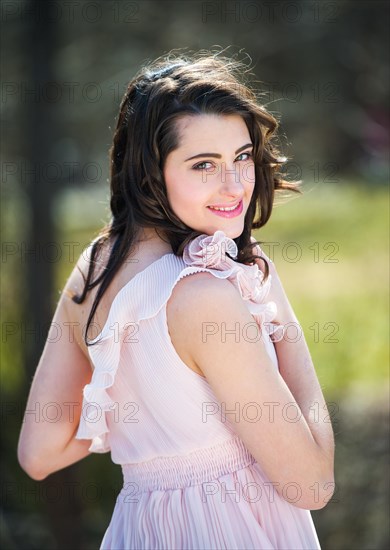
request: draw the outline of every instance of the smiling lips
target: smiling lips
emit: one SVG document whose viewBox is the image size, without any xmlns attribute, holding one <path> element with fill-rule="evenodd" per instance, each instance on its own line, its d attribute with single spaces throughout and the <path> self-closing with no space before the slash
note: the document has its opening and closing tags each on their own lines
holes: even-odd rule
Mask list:
<svg viewBox="0 0 390 550">
<path fill-rule="evenodd" d="M 218 207 L 208 206 L 209 209 L 215 214 L 223 217 L 230 218 L 238 216 L 242 212 L 243 208 L 243 204 L 241 199 L 240 202 L 234 206 Z"/>
</svg>

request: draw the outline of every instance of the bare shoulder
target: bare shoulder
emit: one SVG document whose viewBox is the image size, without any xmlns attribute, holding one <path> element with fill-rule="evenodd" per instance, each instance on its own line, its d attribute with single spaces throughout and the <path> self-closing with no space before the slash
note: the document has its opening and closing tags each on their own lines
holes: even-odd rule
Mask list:
<svg viewBox="0 0 390 550">
<path fill-rule="evenodd" d="M 91 266 L 91 261 L 94 243 L 92 242 L 81 253 L 64 287 L 64 293 L 68 301 L 72 301 L 72 296 L 76 294 L 80 295 L 83 290 L 88 273 Z M 110 247 L 109 245 L 104 244 L 100 253 L 94 260 L 94 278 L 99 275 L 106 264 L 108 260 Z"/>
<path fill-rule="evenodd" d="M 253 320 L 239 293 L 229 280 L 217 277 L 207 272 L 201 272 L 182 277 L 175 286 L 167 303 L 167 323 L 172 342 L 178 354 L 187 366 L 202 376 L 207 377 L 206 367 L 202 354 L 206 354 L 210 344 L 210 338 L 220 333 L 220 328 L 232 322 L 247 323 Z"/>
<path fill-rule="evenodd" d="M 62 316 L 66 319 L 67 323 L 71 323 L 73 327 L 73 333 L 75 340 L 86 356 L 88 356 L 87 348 L 84 339 L 85 336 L 84 331 L 98 287 L 95 287 L 88 292 L 85 298 L 80 304 L 74 301 L 74 297 L 81 296 L 84 290 L 86 281 L 91 264 L 93 245 L 93 241 L 82 251 L 67 280 L 62 291 L 60 300 L 57 308 L 62 310 Z M 109 246 L 103 245 L 101 252 L 94 259 L 94 267 L 93 280 L 99 275 L 107 262 L 109 254 Z M 104 316 L 107 314 L 105 305 L 103 301 L 96 313 L 93 326 L 98 327 L 103 326 Z M 95 336 L 93 333 L 90 338 Z"/>
<path fill-rule="evenodd" d="M 170 301 L 174 303 L 183 302 L 183 300 L 196 300 L 195 295 L 198 299 L 201 297 L 209 297 L 215 292 L 237 292 L 229 280 L 217 277 L 206 271 L 197 273 L 193 273 L 182 278 L 177 282 L 172 291 Z"/>
<path fill-rule="evenodd" d="M 228 279 L 219 278 L 207 272 L 200 272 L 185 276 L 177 282 L 168 301 L 167 308 L 169 309 L 173 323 L 177 323 L 183 325 L 183 321 L 188 320 L 185 324 L 188 329 L 189 320 L 193 320 L 201 321 L 209 316 L 218 312 L 222 319 L 227 312 L 227 308 L 246 307 L 243 303 L 242 299 L 237 290 Z"/>
</svg>

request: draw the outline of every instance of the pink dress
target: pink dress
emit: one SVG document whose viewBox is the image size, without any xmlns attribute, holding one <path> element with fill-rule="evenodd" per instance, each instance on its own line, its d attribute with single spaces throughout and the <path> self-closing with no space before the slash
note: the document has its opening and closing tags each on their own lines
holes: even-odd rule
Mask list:
<svg viewBox="0 0 390 550">
<path fill-rule="evenodd" d="M 76 439 L 92 439 L 89 451 L 97 453 L 111 452 L 112 461 L 122 467 L 124 485 L 117 498 L 112 517 L 99 549 L 162 549 L 166 550 L 223 549 L 320 549 L 310 511 L 293 506 L 279 495 L 229 423 L 229 415 L 222 416 L 220 405 L 206 379 L 192 370 L 181 360 L 172 343 L 167 327 L 166 304 L 176 283 L 183 277 L 200 272 L 208 272 L 219 278 L 228 278 L 239 292 L 262 331 L 267 348 L 274 365 L 278 368 L 276 353 L 270 336 L 278 327 L 272 323 L 276 313 L 276 303 L 266 301 L 272 278 L 262 285 L 263 274 L 257 265 L 247 267 L 226 256 L 226 252 L 236 259 L 237 245 L 221 231 L 216 231 L 212 236 L 202 235 L 190 242 L 181 258 L 172 253 L 164 255 L 130 280 L 117 294 L 112 304 L 106 324 L 89 351 L 94 367 L 91 382 L 84 387 L 82 413 Z"/>
</svg>

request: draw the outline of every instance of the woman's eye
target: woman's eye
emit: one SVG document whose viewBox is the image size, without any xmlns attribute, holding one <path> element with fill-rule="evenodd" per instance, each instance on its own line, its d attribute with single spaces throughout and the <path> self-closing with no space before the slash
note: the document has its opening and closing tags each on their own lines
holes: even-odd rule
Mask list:
<svg viewBox="0 0 390 550">
<path fill-rule="evenodd" d="M 193 169 L 198 170 L 206 170 L 211 168 L 212 167 L 212 163 L 205 161 L 200 163 L 199 163 L 194 166 L 193 165 Z"/>
<path fill-rule="evenodd" d="M 203 161 L 193 166 L 193 169 L 198 170 L 210 170 L 214 168 L 212 163 L 208 161 Z M 245 153 L 241 153 L 237 158 L 236 161 L 245 161 L 250 159 L 253 157 L 252 153 L 248 152 L 243 152 Z"/>
<path fill-rule="evenodd" d="M 237 160 L 247 160 L 253 156 L 252 153 L 248 152 L 244 152 L 246 153 L 241 153 L 237 158 Z M 245 159 L 239 158 L 243 156 L 243 155 L 245 156 L 246 154 L 247 158 Z"/>
</svg>

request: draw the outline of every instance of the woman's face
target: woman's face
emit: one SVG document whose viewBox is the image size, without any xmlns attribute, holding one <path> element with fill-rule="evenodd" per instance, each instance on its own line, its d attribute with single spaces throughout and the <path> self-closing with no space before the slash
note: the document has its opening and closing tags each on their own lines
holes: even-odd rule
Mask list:
<svg viewBox="0 0 390 550">
<path fill-rule="evenodd" d="M 244 228 L 244 220 L 253 192 L 255 181 L 254 163 L 252 157 L 252 144 L 246 124 L 239 115 L 203 115 L 185 116 L 177 121 L 177 129 L 179 137 L 179 147 L 168 155 L 164 167 L 164 174 L 169 202 L 176 215 L 192 229 L 211 235 L 217 230 L 221 230 L 232 239 L 240 236 Z M 233 211 L 217 211 L 217 207 L 230 209 L 236 207 Z"/>
</svg>

